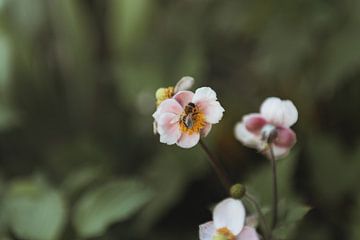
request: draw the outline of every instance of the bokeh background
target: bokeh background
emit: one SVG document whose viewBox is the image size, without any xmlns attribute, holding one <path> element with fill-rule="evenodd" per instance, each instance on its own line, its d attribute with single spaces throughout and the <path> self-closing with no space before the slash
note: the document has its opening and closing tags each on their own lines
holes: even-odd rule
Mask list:
<svg viewBox="0 0 360 240">
<path fill-rule="evenodd" d="M 51 240 L 93 239 L 156 240 L 198 239 L 198 225 L 211 219 L 210 208 L 226 196 L 199 146 L 187 150 L 161 144 L 152 131 L 152 114 L 155 108 L 154 94 L 157 88 L 174 85 L 182 76 L 189 75 L 196 79 L 195 87 L 209 86 L 215 89 L 226 112 L 222 121 L 214 127 L 206 141 L 210 147 L 222 160 L 233 180 L 245 183 L 266 209 L 269 187 L 269 162 L 255 151 L 242 146 L 233 136 L 233 127 L 243 114 L 257 111 L 262 101 L 270 95 L 293 100 L 299 111 L 299 120 L 294 128 L 298 135 L 298 142 L 291 154 L 279 162 L 282 201 L 302 203 L 312 208 L 292 231 L 291 239 L 326 240 L 360 240 L 360 1 L 354 0 L 331 1 L 319 0 L 172 0 L 0 0 L 0 239 Z"/>
</svg>

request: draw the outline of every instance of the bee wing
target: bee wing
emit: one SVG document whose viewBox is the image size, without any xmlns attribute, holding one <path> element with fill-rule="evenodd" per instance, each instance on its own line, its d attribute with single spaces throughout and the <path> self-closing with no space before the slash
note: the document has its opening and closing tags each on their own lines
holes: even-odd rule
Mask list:
<svg viewBox="0 0 360 240">
<path fill-rule="evenodd" d="M 194 82 L 194 78 L 193 78 L 189 76 L 184 76 L 186 77 L 181 78 L 177 83 L 175 86 L 174 91 L 174 93 L 176 93 L 183 90 L 187 90 L 191 88 L 193 86 Z"/>
</svg>

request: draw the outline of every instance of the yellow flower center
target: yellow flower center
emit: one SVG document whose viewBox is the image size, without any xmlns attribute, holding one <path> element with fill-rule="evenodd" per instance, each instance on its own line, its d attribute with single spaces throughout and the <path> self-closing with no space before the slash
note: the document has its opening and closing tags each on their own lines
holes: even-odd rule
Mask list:
<svg viewBox="0 0 360 240">
<path fill-rule="evenodd" d="M 174 93 L 174 87 L 168 87 L 166 88 L 159 88 L 156 92 L 155 97 L 156 95 L 156 102 L 157 106 L 159 106 L 161 102 L 172 97 L 173 97 Z"/>
<path fill-rule="evenodd" d="M 206 126 L 205 117 L 205 116 L 194 103 L 189 103 L 185 108 L 183 113 L 181 114 L 179 123 L 181 132 L 191 135 L 194 133 L 198 133 Z"/>
<path fill-rule="evenodd" d="M 225 228 L 221 228 L 217 230 L 217 234 L 214 236 L 213 240 L 236 240 L 236 238 L 228 228 L 224 227 Z"/>
</svg>

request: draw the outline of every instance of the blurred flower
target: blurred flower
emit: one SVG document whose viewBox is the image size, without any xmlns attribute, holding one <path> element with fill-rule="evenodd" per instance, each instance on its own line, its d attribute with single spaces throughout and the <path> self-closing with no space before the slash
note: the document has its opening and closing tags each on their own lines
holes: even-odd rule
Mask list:
<svg viewBox="0 0 360 240">
<path fill-rule="evenodd" d="M 156 99 L 156 106 L 158 107 L 164 100 L 172 98 L 174 95 L 180 91 L 187 90 L 191 88 L 193 86 L 194 82 L 194 78 L 193 78 L 189 76 L 184 76 L 179 80 L 175 86 L 176 87 L 171 86 L 166 88 L 160 88 L 156 91 L 155 95 Z M 153 123 L 153 130 L 154 134 L 157 134 L 157 124 L 155 120 Z"/>
<path fill-rule="evenodd" d="M 181 147 L 186 148 L 190 148 L 196 145 L 200 139 L 200 134 L 206 136 L 211 129 L 212 124 L 218 123 L 221 119 L 223 115 L 224 109 L 217 100 L 216 94 L 210 87 L 203 87 L 198 89 L 197 89 L 195 93 L 188 91 L 179 91 L 173 98 L 164 100 L 158 107 L 156 111 L 153 115 L 157 126 L 157 130 L 160 135 L 160 142 L 165 143 L 169 145 L 176 144 Z"/>
<path fill-rule="evenodd" d="M 268 155 L 269 153 L 269 144 L 271 144 L 273 149 L 274 155 L 276 159 L 286 156 L 289 152 L 296 142 L 296 134 L 289 128 L 298 121 L 298 112 L 291 100 L 282 100 L 276 97 L 270 97 L 263 102 L 260 109 L 260 113 L 253 113 L 244 116 L 241 122 L 237 123 L 235 127 L 235 137 L 246 146 L 258 149 L 260 151 Z"/>
<path fill-rule="evenodd" d="M 203 224 L 199 226 L 199 236 L 200 240 L 258 240 L 259 237 L 254 227 L 249 226 L 245 226 L 245 209 L 241 201 L 230 198 L 227 198 L 215 206 L 213 213 L 213 221 Z"/>
</svg>

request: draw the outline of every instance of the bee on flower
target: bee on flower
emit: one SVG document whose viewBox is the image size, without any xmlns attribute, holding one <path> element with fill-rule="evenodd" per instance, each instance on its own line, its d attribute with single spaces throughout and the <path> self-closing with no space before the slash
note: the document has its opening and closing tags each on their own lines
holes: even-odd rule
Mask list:
<svg viewBox="0 0 360 240">
<path fill-rule="evenodd" d="M 268 97 L 262 104 L 260 108 L 260 113 L 252 113 L 244 116 L 241 122 L 237 123 L 235 127 L 235 137 L 246 146 L 257 149 L 267 155 L 269 155 L 271 146 L 275 159 L 278 159 L 287 155 L 296 142 L 296 134 L 290 127 L 296 123 L 298 119 L 298 112 L 292 101 L 288 100 L 282 100 L 276 97 Z"/>
<path fill-rule="evenodd" d="M 175 144 L 183 148 L 190 148 L 196 145 L 199 141 L 201 136 L 205 136 L 210 132 L 212 125 L 218 123 L 221 119 L 223 115 L 224 109 L 217 100 L 217 97 L 215 91 L 208 87 L 203 87 L 198 89 L 194 93 L 190 91 L 179 91 L 171 98 L 162 101 L 153 115 L 157 127 L 157 131 L 160 136 L 160 142 L 170 145 Z"/>
<path fill-rule="evenodd" d="M 189 76 L 183 76 L 177 83 L 174 87 L 172 86 L 165 88 L 160 88 L 156 91 L 155 95 L 156 99 L 156 107 L 157 107 L 165 100 L 171 98 L 177 93 L 184 90 L 188 90 L 193 86 L 194 82 L 194 78 L 193 78 Z M 157 124 L 155 120 L 153 123 L 153 128 L 154 134 L 158 134 L 157 128 Z"/>
<path fill-rule="evenodd" d="M 199 226 L 199 236 L 200 240 L 259 240 L 259 236 L 256 231 L 254 227 L 245 225 L 246 216 L 245 209 L 241 201 L 231 198 L 227 198 L 215 206 L 213 213 L 213 221 L 208 222 Z"/>
</svg>

